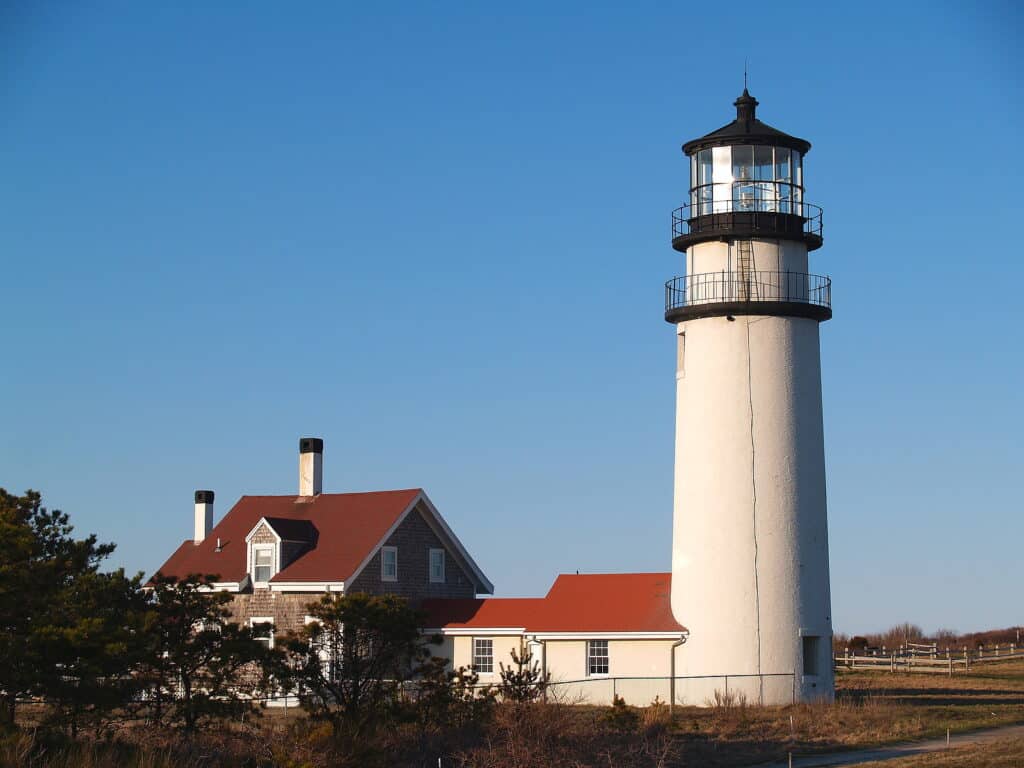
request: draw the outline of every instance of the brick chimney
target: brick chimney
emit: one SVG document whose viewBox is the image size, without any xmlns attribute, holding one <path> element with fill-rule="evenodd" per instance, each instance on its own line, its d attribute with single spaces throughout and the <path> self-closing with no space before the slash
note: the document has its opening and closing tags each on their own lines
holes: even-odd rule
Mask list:
<svg viewBox="0 0 1024 768">
<path fill-rule="evenodd" d="M 319 495 L 322 491 L 322 474 L 323 440 L 319 438 L 308 438 L 300 438 L 299 477 L 299 496 L 307 497 Z"/>
</svg>

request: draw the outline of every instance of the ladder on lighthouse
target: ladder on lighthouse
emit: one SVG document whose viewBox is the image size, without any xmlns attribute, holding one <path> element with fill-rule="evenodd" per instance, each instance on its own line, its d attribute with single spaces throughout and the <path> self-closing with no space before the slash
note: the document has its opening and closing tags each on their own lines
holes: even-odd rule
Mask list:
<svg viewBox="0 0 1024 768">
<path fill-rule="evenodd" d="M 736 240 L 736 252 L 737 256 L 736 273 L 737 284 L 736 289 L 736 296 L 738 300 L 748 301 L 755 297 L 751 294 L 756 292 L 754 282 L 753 245 L 750 239 Z"/>
</svg>

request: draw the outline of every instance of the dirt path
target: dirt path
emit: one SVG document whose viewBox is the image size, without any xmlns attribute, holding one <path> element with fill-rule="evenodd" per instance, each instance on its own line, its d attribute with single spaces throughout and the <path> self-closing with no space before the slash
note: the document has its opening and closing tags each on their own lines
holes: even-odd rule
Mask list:
<svg viewBox="0 0 1024 768">
<path fill-rule="evenodd" d="M 854 766 L 874 761 L 880 761 L 939 751 L 946 749 L 946 738 L 932 740 L 903 743 L 870 749 L 810 756 L 793 757 L 792 764 L 793 768 L 818 768 L 844 766 Z M 987 742 L 1014 737 L 1024 737 L 1024 725 L 1013 725 L 952 735 L 950 739 L 950 746 Z M 763 768 L 788 768 L 789 763 L 784 760 L 776 763 L 763 764 Z"/>
</svg>

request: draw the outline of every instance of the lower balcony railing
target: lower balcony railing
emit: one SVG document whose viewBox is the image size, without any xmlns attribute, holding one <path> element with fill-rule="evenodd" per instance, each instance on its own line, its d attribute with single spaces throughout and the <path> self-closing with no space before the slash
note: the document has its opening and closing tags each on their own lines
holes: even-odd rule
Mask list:
<svg viewBox="0 0 1024 768">
<path fill-rule="evenodd" d="M 666 283 L 666 313 L 684 311 L 688 308 L 717 303 L 780 303 L 820 307 L 824 314 L 831 315 L 831 280 L 827 276 L 785 271 L 722 271 L 689 275 L 674 278 Z"/>
</svg>

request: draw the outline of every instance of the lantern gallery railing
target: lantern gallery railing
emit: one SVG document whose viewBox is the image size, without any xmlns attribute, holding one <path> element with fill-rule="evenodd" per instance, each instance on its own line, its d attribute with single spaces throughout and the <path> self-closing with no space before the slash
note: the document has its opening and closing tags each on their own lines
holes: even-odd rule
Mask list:
<svg viewBox="0 0 1024 768">
<path fill-rule="evenodd" d="M 780 214 L 786 217 L 796 217 L 802 221 L 802 234 L 820 240 L 822 233 L 822 209 L 814 204 L 774 198 L 737 198 L 726 199 L 686 204 L 672 212 L 672 233 L 673 239 L 731 228 L 742 228 L 751 232 L 764 232 L 767 236 L 780 230 Z M 797 233 L 801 230 L 800 221 L 796 221 Z"/>
<path fill-rule="evenodd" d="M 693 313 L 686 310 L 702 308 L 714 304 L 769 304 L 806 305 L 821 308 L 822 312 L 800 312 L 809 316 L 820 314 L 831 315 L 831 280 L 826 276 L 784 271 L 723 271 L 677 277 L 666 283 L 666 315 L 678 315 L 684 317 Z"/>
</svg>

